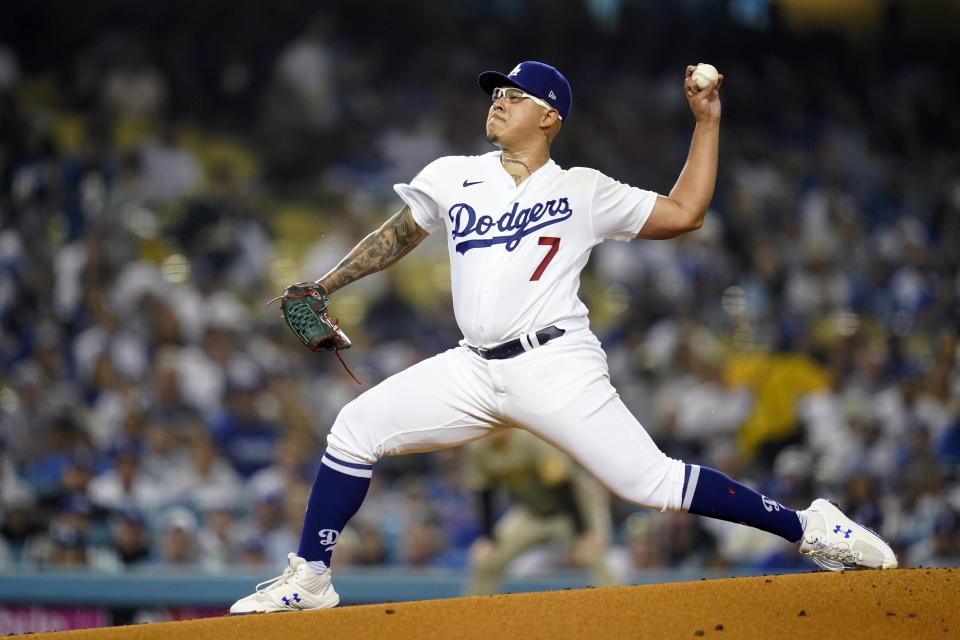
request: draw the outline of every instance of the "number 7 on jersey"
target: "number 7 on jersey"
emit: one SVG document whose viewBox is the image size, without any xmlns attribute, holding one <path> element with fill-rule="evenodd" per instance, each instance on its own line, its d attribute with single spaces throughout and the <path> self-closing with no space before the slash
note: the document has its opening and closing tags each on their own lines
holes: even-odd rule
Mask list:
<svg viewBox="0 0 960 640">
<path fill-rule="evenodd" d="M 549 250 L 530 278 L 530 281 L 538 281 L 546 268 L 558 251 L 561 238 L 544 236 L 539 238 L 538 244 L 542 246 L 550 246 Z"/>
</svg>

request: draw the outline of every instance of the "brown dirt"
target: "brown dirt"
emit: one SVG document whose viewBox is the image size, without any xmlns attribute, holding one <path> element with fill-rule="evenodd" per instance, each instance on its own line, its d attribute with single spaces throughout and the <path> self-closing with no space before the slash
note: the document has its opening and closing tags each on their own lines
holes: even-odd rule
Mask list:
<svg viewBox="0 0 960 640">
<path fill-rule="evenodd" d="M 214 640 L 347 638 L 351 640 L 369 640 L 454 638 L 461 640 L 500 638 L 546 639 L 573 638 L 802 638 L 960 638 L 960 574 L 945 568 L 768 576 L 654 585 L 492 596 L 343 607 L 331 610 L 228 617 L 112 628 L 38 634 L 31 637 L 37 640 L 138 640 L 174 638 Z"/>
</svg>

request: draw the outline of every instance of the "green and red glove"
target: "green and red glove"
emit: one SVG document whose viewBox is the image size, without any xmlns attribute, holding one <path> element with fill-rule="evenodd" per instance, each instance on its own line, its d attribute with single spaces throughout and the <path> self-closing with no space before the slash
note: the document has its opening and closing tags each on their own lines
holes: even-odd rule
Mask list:
<svg viewBox="0 0 960 640">
<path fill-rule="evenodd" d="M 281 296 L 271 300 L 268 304 L 281 300 L 282 315 L 289 328 L 305 346 L 316 352 L 334 352 L 350 376 L 360 385 L 360 382 L 349 369 L 338 352 L 350 347 L 352 343 L 335 321 L 331 320 L 328 314 L 329 299 L 324 288 L 317 282 L 301 282 L 287 287 Z"/>
<path fill-rule="evenodd" d="M 351 341 L 335 322 L 330 319 L 327 309 L 330 301 L 321 285 L 311 282 L 304 282 L 288 286 L 282 295 L 277 298 L 281 300 L 282 315 L 287 325 L 302 343 L 315 352 L 339 351 L 351 347 Z"/>
</svg>

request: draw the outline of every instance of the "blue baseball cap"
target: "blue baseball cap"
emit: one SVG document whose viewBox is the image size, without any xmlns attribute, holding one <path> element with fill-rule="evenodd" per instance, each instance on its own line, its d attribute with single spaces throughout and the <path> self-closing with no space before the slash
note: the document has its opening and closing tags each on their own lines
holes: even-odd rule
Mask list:
<svg viewBox="0 0 960 640">
<path fill-rule="evenodd" d="M 572 100 L 572 94 L 570 86 L 566 78 L 555 68 L 539 61 L 524 61 L 517 65 L 508 75 L 495 71 L 485 71 L 478 75 L 478 84 L 487 95 L 491 95 L 495 88 L 505 86 L 513 86 L 521 89 L 544 100 L 557 110 L 562 120 L 566 120 L 571 108 Z"/>
</svg>

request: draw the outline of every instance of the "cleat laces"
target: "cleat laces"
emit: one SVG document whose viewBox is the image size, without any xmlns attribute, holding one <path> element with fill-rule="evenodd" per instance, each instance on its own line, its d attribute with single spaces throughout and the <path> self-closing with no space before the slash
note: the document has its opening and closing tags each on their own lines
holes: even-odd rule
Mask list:
<svg viewBox="0 0 960 640">
<path fill-rule="evenodd" d="M 267 580 L 260 583 L 256 586 L 256 592 L 262 595 L 275 588 L 283 585 L 290 581 L 293 577 L 296 571 L 293 567 L 287 567 L 281 575 Z"/>
<path fill-rule="evenodd" d="M 832 571 L 839 571 L 854 568 L 859 565 L 862 558 L 860 553 L 853 552 L 846 543 L 836 543 L 832 545 L 826 545 L 818 541 L 814 543 L 819 547 L 807 553 L 814 563 L 824 569 Z"/>
</svg>

